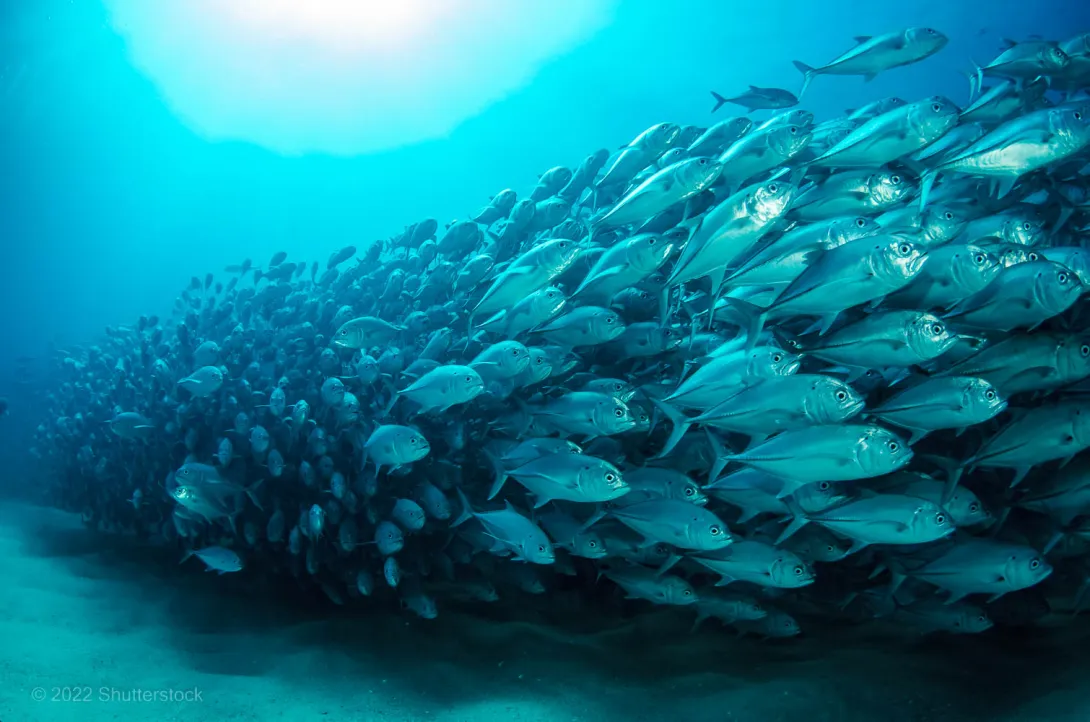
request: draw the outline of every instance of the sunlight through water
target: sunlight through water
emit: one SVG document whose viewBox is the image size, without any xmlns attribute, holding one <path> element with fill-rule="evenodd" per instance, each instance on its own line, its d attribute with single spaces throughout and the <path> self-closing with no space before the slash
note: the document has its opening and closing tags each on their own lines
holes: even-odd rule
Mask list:
<svg viewBox="0 0 1090 722">
<path fill-rule="evenodd" d="M 380 151 L 444 136 L 465 121 L 526 84 L 542 66 L 572 49 L 608 24 L 617 0 L 555 0 L 545 3 L 488 0 L 158 0 L 106 0 L 114 26 L 126 40 L 133 63 L 153 80 L 167 103 L 191 128 L 210 139 L 250 141 L 286 154 L 317 152 L 346 155 Z"/>
</svg>

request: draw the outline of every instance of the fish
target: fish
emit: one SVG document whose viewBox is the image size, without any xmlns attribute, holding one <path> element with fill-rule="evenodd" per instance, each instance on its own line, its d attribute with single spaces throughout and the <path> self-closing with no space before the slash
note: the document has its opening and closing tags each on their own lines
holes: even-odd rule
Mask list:
<svg viewBox="0 0 1090 722">
<path fill-rule="evenodd" d="M 798 61 L 793 61 L 795 66 L 804 76 L 802 88 L 798 97 L 803 96 L 813 79 L 819 75 L 862 75 L 865 81 L 870 81 L 880 73 L 898 67 L 921 61 L 937 53 L 947 45 L 949 39 L 939 31 L 929 28 L 914 27 L 877 36 L 857 36 L 855 47 L 826 64 L 815 68 Z"/>
<path fill-rule="evenodd" d="M 750 110 L 775 109 L 789 108 L 797 105 L 799 101 L 797 97 L 788 91 L 777 88 L 763 88 L 751 85 L 748 90 L 739 95 L 729 98 L 724 97 L 713 91 L 711 93 L 716 102 L 713 113 L 719 110 L 724 104 L 731 103 L 743 106 Z"/>
<path fill-rule="evenodd" d="M 831 426 L 821 425 L 786 431 L 750 448 L 743 452 L 725 456 L 726 461 L 739 462 L 783 479 L 783 486 L 779 496 L 787 496 L 799 487 L 821 481 L 853 481 L 891 473 L 907 465 L 913 456 L 913 451 L 897 435 L 882 427 L 872 424 L 846 424 Z M 812 463 L 802 464 L 799 459 L 808 459 Z"/>
<path fill-rule="evenodd" d="M 366 349 L 389 341 L 404 332 L 404 328 L 389 323 L 379 318 L 365 316 L 345 322 L 336 332 L 333 339 L 333 343 L 340 347 L 352 349 Z"/>
<path fill-rule="evenodd" d="M 737 541 L 725 550 L 692 554 L 689 558 L 721 577 L 715 586 L 724 586 L 736 581 L 746 582 L 760 586 L 782 589 L 796 589 L 814 583 L 813 569 L 794 553 L 758 541 Z"/>
<path fill-rule="evenodd" d="M 537 525 L 522 515 L 508 502 L 503 510 L 488 512 L 476 512 L 459 487 L 457 493 L 462 505 L 462 512 L 451 526 L 455 527 L 472 519 L 480 522 L 494 542 L 494 548 L 511 553 L 516 559 L 539 565 L 552 565 L 555 561 L 555 553 L 552 541 Z"/>
<path fill-rule="evenodd" d="M 897 393 L 870 411 L 870 415 L 887 423 L 913 432 L 908 443 L 913 445 L 931 431 L 942 429 L 963 429 L 992 419 L 1005 410 L 1008 403 L 993 385 L 984 379 L 969 377 L 943 376 L 924 380 Z"/>
<path fill-rule="evenodd" d="M 363 446 L 364 451 L 380 470 L 384 467 L 396 470 L 401 467 L 422 459 L 430 453 L 431 447 L 427 439 L 414 429 L 403 425 L 387 424 L 378 427 L 372 432 Z"/>
<path fill-rule="evenodd" d="M 950 100 L 941 96 L 932 97 L 890 110 L 867 121 L 812 161 L 813 166 L 829 166 L 840 168 L 880 166 L 920 150 L 934 142 L 953 129 L 959 120 L 960 109 Z"/>
<path fill-rule="evenodd" d="M 244 565 L 242 560 L 237 553 L 230 549 L 218 546 L 214 546 L 196 550 L 188 550 L 183 557 L 182 563 L 192 556 L 195 556 L 206 565 L 208 571 L 214 571 L 221 575 L 227 573 L 232 573 L 242 571 Z"/>
<path fill-rule="evenodd" d="M 656 604 L 687 606 L 694 604 L 698 601 L 698 596 L 689 583 L 683 578 L 671 575 L 660 575 L 638 567 L 631 567 L 607 571 L 603 574 L 626 592 L 627 598 L 646 600 Z"/>
<path fill-rule="evenodd" d="M 955 155 L 928 169 L 921 178 L 920 208 L 925 206 L 936 175 L 943 172 L 992 177 L 996 179 L 1000 196 L 1006 195 L 1020 177 L 1035 170 L 1063 160 L 1085 149 L 1090 142 L 1090 105 L 1083 104 L 1073 108 L 1063 107 L 1042 109 L 1007 121 Z"/>
</svg>

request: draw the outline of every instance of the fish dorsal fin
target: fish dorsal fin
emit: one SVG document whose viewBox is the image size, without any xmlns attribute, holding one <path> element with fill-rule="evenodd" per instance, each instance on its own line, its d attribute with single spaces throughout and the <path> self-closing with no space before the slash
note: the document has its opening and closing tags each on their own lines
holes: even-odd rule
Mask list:
<svg viewBox="0 0 1090 722">
<path fill-rule="evenodd" d="M 854 39 L 856 42 L 861 44 L 866 42 L 870 40 L 873 36 L 863 35 L 855 36 Z"/>
<path fill-rule="evenodd" d="M 759 86 L 749 85 L 749 87 L 750 91 L 755 92 L 759 92 L 760 90 Z"/>
</svg>

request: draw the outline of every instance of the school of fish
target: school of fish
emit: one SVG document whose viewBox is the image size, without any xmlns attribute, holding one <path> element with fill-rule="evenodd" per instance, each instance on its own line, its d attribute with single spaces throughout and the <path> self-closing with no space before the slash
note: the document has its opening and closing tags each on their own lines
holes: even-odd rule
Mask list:
<svg viewBox="0 0 1090 722">
<path fill-rule="evenodd" d="M 527 193 L 503 189 L 476 212 L 448 224 L 422 219 L 393 237 L 307 265 L 278 252 L 265 267 L 247 261 L 189 284 L 171 316 L 113 328 L 96 344 L 56 350 L 47 421 L 37 428 L 35 447 L 52 500 L 104 531 L 136 531 L 219 573 L 289 574 L 339 605 L 397 600 L 407 612 L 433 619 L 447 603 L 490 603 L 567 584 L 616 594 L 766 637 L 791 637 L 822 619 L 889 623 L 917 632 L 981 633 L 992 627 L 1068 618 L 1090 602 L 1090 325 L 1085 296 L 1090 287 L 1090 36 L 1014 43 L 971 75 L 970 98 L 884 98 L 822 123 L 796 106 L 805 93 L 836 85 L 827 75 L 872 76 L 930 58 L 948 43 L 936 29 L 914 28 L 865 39 L 823 66 L 795 63 L 804 76 L 801 93 L 759 87 L 715 102 L 777 113 L 762 122 L 735 116 L 704 127 L 659 121 L 615 152 L 598 149 L 573 166 L 547 169 Z"/>
</svg>

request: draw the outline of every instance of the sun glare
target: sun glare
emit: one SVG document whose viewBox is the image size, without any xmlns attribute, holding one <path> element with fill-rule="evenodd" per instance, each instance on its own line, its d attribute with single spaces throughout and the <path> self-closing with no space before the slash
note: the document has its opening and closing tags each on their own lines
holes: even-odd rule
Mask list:
<svg viewBox="0 0 1090 722">
<path fill-rule="evenodd" d="M 239 0 L 227 2 L 205 3 L 210 12 L 223 11 L 227 20 L 267 38 L 292 38 L 349 51 L 356 50 L 394 49 L 411 45 L 447 21 L 457 8 L 453 0 Z"/>
<path fill-rule="evenodd" d="M 464 121 L 527 84 L 542 67 L 590 37 L 608 23 L 618 0 L 550 0 L 544 3 L 513 0 L 153 0 L 107 0 L 115 27 L 126 39 L 132 61 L 156 83 L 166 103 L 193 129 L 212 140 L 247 140 L 287 154 L 318 152 L 344 155 L 374 152 L 445 136 Z"/>
</svg>

